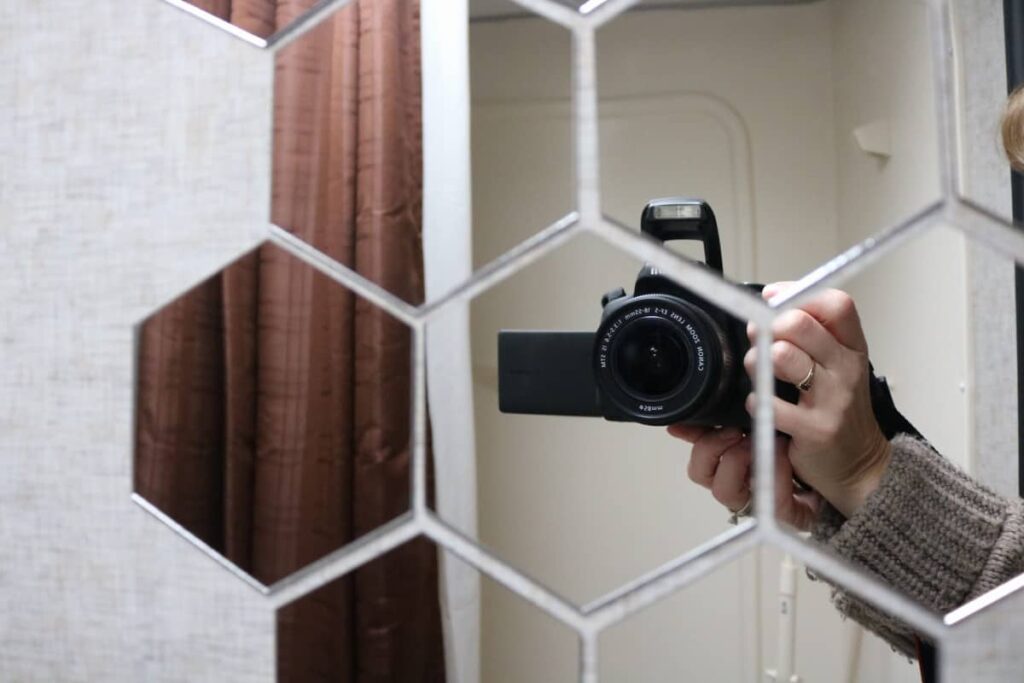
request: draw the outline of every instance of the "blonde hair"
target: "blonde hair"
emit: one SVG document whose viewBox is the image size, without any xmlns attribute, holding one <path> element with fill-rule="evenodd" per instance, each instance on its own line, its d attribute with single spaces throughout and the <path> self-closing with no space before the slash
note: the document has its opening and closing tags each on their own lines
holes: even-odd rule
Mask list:
<svg viewBox="0 0 1024 683">
<path fill-rule="evenodd" d="M 1024 83 L 1011 93 L 1006 102 L 1002 118 L 1001 127 L 1002 143 L 1011 166 L 1019 172 L 1024 172 Z"/>
</svg>

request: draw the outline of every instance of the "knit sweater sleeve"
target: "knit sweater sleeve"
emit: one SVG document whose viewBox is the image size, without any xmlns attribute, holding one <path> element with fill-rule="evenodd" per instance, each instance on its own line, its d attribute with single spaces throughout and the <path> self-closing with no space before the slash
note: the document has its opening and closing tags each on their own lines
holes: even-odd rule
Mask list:
<svg viewBox="0 0 1024 683">
<path fill-rule="evenodd" d="M 892 457 L 879 486 L 849 520 L 834 508 L 826 504 L 812 533 L 813 537 L 853 564 L 857 564 L 926 607 L 944 613 L 993 588 L 1024 571 L 1024 500 L 1003 498 L 969 477 L 923 442 L 904 434 L 892 439 Z M 896 649 L 913 658 L 915 650 L 914 634 L 908 625 L 835 586 L 831 595 L 837 609 L 887 640 Z"/>
</svg>

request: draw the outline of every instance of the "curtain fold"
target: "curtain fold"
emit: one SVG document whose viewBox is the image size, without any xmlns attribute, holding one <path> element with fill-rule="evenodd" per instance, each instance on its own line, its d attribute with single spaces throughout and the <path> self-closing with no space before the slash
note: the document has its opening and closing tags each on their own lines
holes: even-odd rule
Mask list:
<svg viewBox="0 0 1024 683">
<path fill-rule="evenodd" d="M 174 302 L 142 325 L 136 465 L 136 490 L 260 581 L 270 584 L 409 510 L 411 335 L 407 327 L 276 247 L 264 246 Z M 402 0 L 364 0 L 352 3 L 279 53 L 276 63 L 272 221 L 413 304 L 423 300 L 421 115 L 418 2 Z M 278 675 L 280 681 L 442 681 L 444 677 L 435 548 L 419 539 L 280 610 L 278 624 Z M 256 34 L 267 36 L 313 6 L 313 0 L 203 0 L 194 4 Z"/>
</svg>

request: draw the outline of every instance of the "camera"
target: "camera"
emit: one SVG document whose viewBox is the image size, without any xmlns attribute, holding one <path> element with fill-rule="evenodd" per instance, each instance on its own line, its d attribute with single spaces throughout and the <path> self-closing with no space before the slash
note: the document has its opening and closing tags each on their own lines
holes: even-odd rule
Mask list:
<svg viewBox="0 0 1024 683">
<path fill-rule="evenodd" d="M 743 406 L 752 386 L 741 361 L 749 347 L 745 323 L 688 289 L 646 264 L 637 276 L 632 297 L 619 287 L 601 297 L 602 314 L 596 331 L 538 331 L 500 330 L 498 337 L 499 407 L 503 413 L 592 416 L 651 425 L 667 425 L 681 422 L 693 425 L 750 427 L 750 417 Z M 664 243 L 675 239 L 703 242 L 704 266 L 723 274 L 722 254 L 716 219 L 712 208 L 703 200 L 676 197 L 652 200 L 643 208 L 640 231 Z M 776 394 L 795 404 L 798 391 L 793 385 L 776 382 Z M 756 292 L 762 285 L 746 284 Z"/>
</svg>

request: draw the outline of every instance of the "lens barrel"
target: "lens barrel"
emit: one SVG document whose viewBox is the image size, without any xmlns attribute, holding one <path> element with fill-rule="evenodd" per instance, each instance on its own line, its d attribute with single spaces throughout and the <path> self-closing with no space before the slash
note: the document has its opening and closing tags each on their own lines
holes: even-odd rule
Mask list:
<svg viewBox="0 0 1024 683">
<path fill-rule="evenodd" d="M 732 356 L 724 333 L 718 323 L 704 311 L 688 302 L 668 295 L 648 294 L 625 300 L 606 315 L 596 333 L 593 357 L 594 373 L 604 401 L 610 401 L 614 408 L 632 420 L 648 424 L 671 424 L 703 411 L 718 397 L 724 394 L 731 372 Z"/>
</svg>

